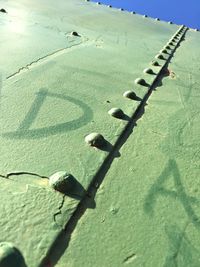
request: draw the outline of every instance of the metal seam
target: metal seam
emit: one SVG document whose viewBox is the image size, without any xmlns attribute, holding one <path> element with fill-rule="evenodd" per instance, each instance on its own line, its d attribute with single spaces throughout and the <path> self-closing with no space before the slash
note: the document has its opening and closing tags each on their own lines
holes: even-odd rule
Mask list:
<svg viewBox="0 0 200 267">
<path fill-rule="evenodd" d="M 100 167 L 97 171 L 90 183 L 87 189 L 85 194 L 80 201 L 75 210 L 66 224 L 64 232 L 62 234 L 66 237 L 65 246 L 65 250 L 69 246 L 71 235 L 76 227 L 77 224 L 85 212 L 88 207 L 88 203 L 89 203 L 94 199 L 99 187 L 103 181 L 115 158 L 116 153 L 118 152 L 121 147 L 125 144 L 133 129 L 136 124 L 136 122 L 140 117 L 140 115 L 144 107 L 152 92 L 157 86 L 158 80 L 163 78 L 163 72 L 166 68 L 177 49 L 179 45 L 183 40 L 188 28 L 182 25 L 174 35 L 181 33 L 180 39 L 176 41 L 176 45 L 156 76 L 152 83 L 149 87 L 147 92 L 138 106 L 132 115 L 130 121 L 126 125 L 122 131 L 119 137 L 115 143 L 112 150 L 106 157 Z M 46 255 L 42 260 L 39 267 L 45 266 L 45 262 L 50 258 L 52 253 L 55 249 L 57 242 L 59 243 L 59 238 L 62 236 L 58 236 L 58 238 L 50 248 Z"/>
</svg>

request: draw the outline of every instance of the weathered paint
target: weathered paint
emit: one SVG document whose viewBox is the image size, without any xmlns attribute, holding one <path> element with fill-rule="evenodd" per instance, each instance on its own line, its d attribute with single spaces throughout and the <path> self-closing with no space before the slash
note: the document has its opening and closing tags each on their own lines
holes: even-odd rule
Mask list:
<svg viewBox="0 0 200 267">
<path fill-rule="evenodd" d="M 71 237 L 71 241 L 65 253 L 56 266 L 60 267 L 69 266 L 131 266 L 135 267 L 142 266 L 152 267 L 156 266 L 169 267 L 175 266 L 184 267 L 188 266 L 195 267 L 200 266 L 200 195 L 199 191 L 200 159 L 200 143 L 199 134 L 200 130 L 199 95 L 199 63 L 200 57 L 199 48 L 200 36 L 191 31 L 189 31 L 168 67 L 170 75 L 161 77 L 160 84 L 152 94 L 149 99 L 144 112 L 129 138 L 120 151 L 121 157 L 115 159 L 95 197 L 96 209 L 92 210 L 88 209 L 79 221 L 77 226 Z"/>
<path fill-rule="evenodd" d="M 3 67 L 3 75 L 0 99 L 0 123 L 1 127 L 0 138 L 0 165 L 1 201 L 6 204 L 0 207 L 2 241 L 13 242 L 22 253 L 28 266 L 38 266 L 44 258 L 51 265 L 46 255 L 50 256 L 55 253 L 54 248 L 54 242 L 62 232 L 65 227 L 71 226 L 77 206 L 83 196 L 87 197 L 86 191 L 92 184 L 94 178 L 106 162 L 120 156 L 114 149 L 116 143 L 129 125 L 131 117 L 137 109 L 142 99 L 145 98 L 150 86 L 155 83 L 156 78 L 179 42 L 174 43 L 170 54 L 152 68 L 155 75 L 143 74 L 147 86 L 135 85 L 134 80 L 142 75 L 142 71 L 150 65 L 158 51 L 167 43 L 179 27 L 139 16 L 102 6 L 98 6 L 79 0 L 61 1 L 59 5 L 53 1 L 44 1 L 40 3 L 29 1 L 28 5 L 21 0 L 14 4 L 10 1 L 2 2 L 8 12 L 0 16 L 1 41 L 0 46 L 2 54 L 0 60 Z M 49 178 L 54 172 L 64 171 L 73 175 L 77 182 L 76 190 L 72 190 L 71 197 L 55 191 L 48 184 Z M 94 131 L 103 135 L 107 145 L 97 150 L 85 144 L 84 138 Z M 115 120 L 107 113 L 113 106 L 121 108 L 125 115 L 124 120 Z M 127 90 L 133 90 L 137 98 L 130 102 L 121 95 Z M 59 258 L 67 246 L 64 241 L 59 244 Z M 94 185 L 98 189 L 98 182 Z M 95 206 L 94 202 L 91 207 Z"/>
</svg>

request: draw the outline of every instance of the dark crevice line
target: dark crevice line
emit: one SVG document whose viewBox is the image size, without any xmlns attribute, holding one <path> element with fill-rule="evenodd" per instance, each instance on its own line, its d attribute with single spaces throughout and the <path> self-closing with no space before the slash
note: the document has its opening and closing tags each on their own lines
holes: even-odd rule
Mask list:
<svg viewBox="0 0 200 267">
<path fill-rule="evenodd" d="M 64 196 L 63 194 L 62 199 L 60 206 L 58 207 L 58 211 L 53 215 L 54 221 L 59 227 L 63 227 L 60 225 L 58 225 L 56 218 L 58 215 L 62 214 L 62 208 L 64 204 L 65 200 L 65 194 Z"/>
<path fill-rule="evenodd" d="M 12 172 L 5 175 L 6 176 L 0 175 L 0 177 L 2 177 L 8 179 L 11 177 L 9 176 L 13 176 L 28 175 L 35 176 L 45 179 L 50 179 L 46 176 L 43 176 L 36 173 L 28 172 Z"/>
<path fill-rule="evenodd" d="M 20 74 L 22 71 L 26 71 L 30 69 L 32 66 L 41 62 L 44 60 L 46 60 L 57 54 L 59 55 L 59 53 L 67 51 L 70 49 L 75 47 L 78 46 L 85 44 L 88 40 L 89 39 L 86 39 L 79 43 L 73 44 L 71 46 L 58 49 L 55 51 L 54 51 L 35 60 L 22 67 L 21 67 L 15 72 L 6 77 L 7 80 L 15 76 Z"/>
<path fill-rule="evenodd" d="M 138 106 L 136 110 L 133 114 L 131 118 L 125 127 L 122 131 L 119 137 L 113 147 L 111 152 L 107 156 L 99 169 L 94 176 L 85 194 L 67 223 L 64 230 L 60 232 L 50 248 L 46 256 L 42 261 L 39 267 L 44 267 L 48 266 L 47 263 L 51 262 L 51 267 L 55 266 L 69 245 L 71 238 L 71 236 L 79 221 L 89 207 L 93 206 L 94 200 L 99 187 L 103 181 L 106 175 L 118 152 L 121 148 L 126 142 L 130 135 L 132 134 L 133 130 L 137 125 L 137 121 L 143 116 L 145 112 L 145 108 L 147 101 L 151 95 L 154 90 L 159 86 L 163 78 L 166 77 L 166 73 L 169 63 L 180 44 L 183 40 L 188 29 L 182 26 L 179 30 L 185 28 L 185 31 L 183 32 L 181 37 L 175 46 L 170 55 L 150 86 L 146 94 Z"/>
</svg>

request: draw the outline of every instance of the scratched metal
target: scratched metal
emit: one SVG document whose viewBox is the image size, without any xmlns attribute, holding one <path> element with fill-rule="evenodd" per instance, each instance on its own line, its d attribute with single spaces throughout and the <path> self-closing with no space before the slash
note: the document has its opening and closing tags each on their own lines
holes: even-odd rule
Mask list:
<svg viewBox="0 0 200 267">
<path fill-rule="evenodd" d="M 9 179 L 2 178 L 2 203 L 7 202 L 11 199 L 17 205 L 2 207 L 2 225 L 3 233 L 2 240 L 14 242 L 25 256 L 28 266 L 37 266 L 48 250 L 57 235 L 67 221 L 80 199 L 71 199 L 50 191 L 48 184 L 48 177 L 56 171 L 65 170 L 72 173 L 75 178 L 80 182 L 80 189 L 87 188 L 95 174 L 98 170 L 126 125 L 130 116 L 134 113 L 140 102 L 126 99 L 121 95 L 128 90 L 133 90 L 141 100 L 149 88 L 133 84 L 137 77 L 143 77 L 149 85 L 154 81 L 155 75 L 144 74 L 143 70 L 148 67 L 150 63 L 177 30 L 179 26 L 173 25 L 99 5 L 77 0 L 56 2 L 43 1 L 42 4 L 30 0 L 27 5 L 23 0 L 16 3 L 0 1 L 1 5 L 7 10 L 7 14 L 0 14 L 0 26 L 1 36 L 0 49 L 2 54 L 0 61 L 3 72 L 0 100 L 0 175 Z M 87 146 L 84 141 L 84 137 L 91 132 L 100 132 L 109 143 L 104 150 L 98 150 Z M 27 198 L 26 210 L 32 210 L 27 215 L 26 221 L 31 222 L 31 227 L 27 226 L 27 233 L 23 234 L 26 223 L 17 228 L 18 234 L 11 230 L 17 227 L 15 221 L 24 221 L 26 213 L 23 204 Z M 111 117 L 107 112 L 114 107 L 121 108 L 127 116 L 125 120 L 121 120 Z M 42 242 L 37 242 L 36 233 L 40 233 Z M 156 75 L 159 71 L 161 67 L 153 67 Z M 40 198 L 35 192 L 47 194 Z M 33 195 L 33 203 L 29 205 L 30 196 Z M 5 213 L 14 216 L 15 220 L 10 219 Z M 80 36 L 71 35 L 72 31 L 76 31 Z M 53 201 L 52 195 L 57 198 L 59 203 Z M 49 221 L 49 228 L 45 228 Z M 34 198 L 42 200 L 37 202 Z M 31 234 L 33 228 L 35 234 Z M 27 235 L 29 239 L 27 246 Z M 37 249 L 28 249 L 32 247 Z"/>
</svg>

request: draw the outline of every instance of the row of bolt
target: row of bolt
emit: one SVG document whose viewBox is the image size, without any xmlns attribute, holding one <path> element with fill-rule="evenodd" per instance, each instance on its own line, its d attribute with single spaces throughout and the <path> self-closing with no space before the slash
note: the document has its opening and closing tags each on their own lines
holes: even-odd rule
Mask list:
<svg viewBox="0 0 200 267">
<path fill-rule="evenodd" d="M 70 194 L 73 189 L 76 185 L 76 179 L 70 174 L 64 171 L 60 171 L 52 175 L 49 179 L 49 183 L 51 187 L 57 191 L 62 192 L 60 193 Z M 164 54 L 170 54 L 169 50 L 173 51 L 180 40 L 184 31 L 184 25 L 182 28 L 178 30 L 175 34 L 169 41 L 155 58 L 158 59 L 165 59 L 163 55 Z M 102 134 L 93 132 L 94 133 L 91 133 L 85 137 L 85 141 L 88 145 L 101 149 L 105 147 L 107 143 Z M 122 109 L 114 107 L 116 108 L 109 109 L 108 114 L 115 118 L 122 119 L 123 119 L 125 115 Z M 123 97 L 127 98 L 131 100 L 138 100 L 138 98 L 134 91 L 129 90 L 129 91 L 124 92 Z M 135 81 L 136 86 L 137 85 L 146 86 L 150 87 L 149 86 L 145 80 L 146 79 L 141 78 L 137 78 Z M 146 74 L 154 74 L 153 70 L 151 68 L 147 68 L 142 71 Z M 160 65 L 157 61 L 153 61 L 151 64 L 154 66 L 160 66 Z M 171 47 L 174 46 L 174 49 Z"/>
<path fill-rule="evenodd" d="M 155 56 L 156 59 L 166 60 L 166 59 L 163 55 L 163 54 L 167 55 L 167 53 L 170 57 L 170 50 L 174 51 L 174 47 L 173 49 L 172 46 L 176 46 L 178 41 L 179 41 L 184 30 L 184 26 L 182 26 L 174 35 L 164 47 L 160 52 L 160 53 Z M 85 142 L 90 145 L 95 147 L 100 148 L 105 144 L 105 140 L 103 136 L 101 134 L 97 133 L 91 133 L 85 137 Z M 119 108 L 113 108 L 108 111 L 108 114 L 114 117 L 119 119 L 123 119 L 124 115 L 124 112 Z M 133 100 L 138 100 L 138 98 L 134 91 L 129 90 L 129 91 L 124 92 L 123 96 L 126 98 Z M 142 78 L 138 78 L 135 80 L 135 84 L 138 85 L 144 86 L 148 86 L 148 83 Z M 153 70 L 150 68 L 145 68 L 143 72 L 146 74 L 154 74 Z M 160 64 L 156 61 L 152 61 L 151 65 L 156 66 L 160 66 Z"/>
<path fill-rule="evenodd" d="M 64 171 L 60 171 L 52 175 L 49 179 L 49 183 L 52 188 L 62 193 L 66 194 L 70 193 L 76 186 L 77 181 L 72 175 Z M 18 266 L 24 267 L 25 263 L 23 257 L 14 245 L 10 243 L 2 242 L 0 245 L 0 264 L 7 264 L 11 259 L 14 264 L 12 267 Z M 168 54 L 168 50 L 171 50 L 171 46 L 175 46 L 177 41 L 179 41 L 184 30 L 183 26 L 169 41 L 167 44 L 160 52 L 156 57 L 156 59 L 164 59 L 163 54 Z M 105 141 L 104 137 L 100 134 L 96 133 L 91 133 L 85 137 L 85 142 L 90 145 L 95 147 L 100 148 L 105 145 Z M 116 118 L 123 118 L 124 114 L 120 108 L 112 108 L 108 113 L 112 116 Z M 133 91 L 127 91 L 122 95 L 125 97 L 134 100 L 138 99 L 136 95 Z M 145 80 L 141 78 L 137 78 L 134 83 L 145 86 L 147 84 Z M 149 68 L 144 70 L 144 73 L 153 74 L 153 70 Z M 159 63 L 157 61 L 153 61 L 152 64 L 154 66 L 159 66 Z"/>
<path fill-rule="evenodd" d="M 132 14 L 136 14 L 137 13 L 133 11 L 129 12 Z M 101 5 L 101 2 L 96 2 L 97 5 Z M 143 15 L 144 19 L 145 18 L 149 17 L 147 15 Z M 119 8 L 120 11 L 124 11 L 124 9 L 123 8 Z M 160 21 L 160 19 L 159 18 L 155 18 L 156 21 Z M 173 24 L 173 22 L 171 21 L 169 21 L 168 24 Z M 112 8 L 112 6 L 110 5 L 107 6 L 110 8 Z M 85 0 L 86 2 L 90 2 L 90 0 Z M 200 31 L 198 29 L 194 29 L 196 31 Z"/>
<path fill-rule="evenodd" d="M 76 186 L 77 182 L 75 178 L 70 174 L 64 171 L 60 171 L 52 175 L 49 179 L 49 185 L 55 190 L 60 192 L 64 194 L 69 194 L 73 191 Z M 12 261 L 14 263 L 11 267 L 24 267 L 25 265 L 24 259 L 22 255 L 13 244 L 4 242 L 0 243 L 0 266 L 7 266 L 8 262 Z M 100 148 L 105 145 L 105 141 L 104 137 L 100 134 L 96 133 L 91 133 L 85 137 L 85 142 L 90 145 Z M 167 50 L 171 50 L 171 46 L 175 46 L 180 39 L 182 35 L 181 35 L 184 31 L 184 27 L 182 27 L 169 41 L 165 47 L 161 50 L 159 55 L 155 57 L 159 59 L 163 59 L 161 52 L 162 53 L 167 54 Z M 108 113 L 112 116 L 117 118 L 121 118 L 125 115 L 122 110 L 118 108 L 112 108 Z M 123 96 L 130 99 L 135 100 L 137 96 L 133 91 L 126 91 Z M 146 85 L 146 81 L 141 78 L 135 79 L 135 84 Z M 144 70 L 144 73 L 153 74 L 153 70 L 149 68 Z M 159 62 L 155 61 L 153 63 L 154 66 L 159 66 Z"/>
</svg>

